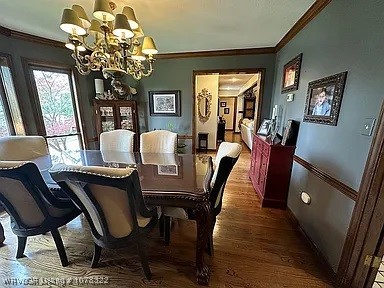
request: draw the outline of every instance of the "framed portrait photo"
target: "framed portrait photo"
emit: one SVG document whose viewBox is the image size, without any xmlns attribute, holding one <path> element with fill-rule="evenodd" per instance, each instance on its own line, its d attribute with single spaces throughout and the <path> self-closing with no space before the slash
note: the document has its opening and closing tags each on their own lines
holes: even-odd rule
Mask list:
<svg viewBox="0 0 384 288">
<path fill-rule="evenodd" d="M 337 124 L 343 94 L 347 75 L 346 71 L 341 73 L 337 74 L 313 81 L 308 84 L 308 88 L 303 121 L 336 126 Z"/>
<path fill-rule="evenodd" d="M 220 102 L 220 107 L 226 107 L 227 102 Z"/>
<path fill-rule="evenodd" d="M 286 93 L 292 91 L 294 91 L 298 89 L 300 73 L 302 58 L 303 53 L 301 53 L 293 59 L 288 62 L 288 63 L 284 65 L 283 72 L 282 86 L 282 90 L 281 93 Z"/>
<path fill-rule="evenodd" d="M 228 108 L 224 108 L 224 114 L 230 114 L 230 109 Z"/>
<path fill-rule="evenodd" d="M 257 132 L 257 135 L 266 136 L 270 135 L 271 129 L 272 120 L 270 119 L 263 119 L 263 120 Z"/>
<path fill-rule="evenodd" d="M 180 97 L 180 90 L 172 90 L 168 91 L 149 91 L 149 100 L 150 116 L 181 116 L 181 112 L 180 106 L 181 108 Z"/>
</svg>

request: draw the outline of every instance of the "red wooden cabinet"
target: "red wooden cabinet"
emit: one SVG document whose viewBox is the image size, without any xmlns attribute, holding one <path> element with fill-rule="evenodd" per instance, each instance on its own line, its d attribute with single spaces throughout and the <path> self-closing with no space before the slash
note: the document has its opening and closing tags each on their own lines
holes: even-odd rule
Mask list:
<svg viewBox="0 0 384 288">
<path fill-rule="evenodd" d="M 251 156 L 251 162 L 249 176 L 255 190 L 260 198 L 262 207 L 271 207 L 284 209 L 287 205 L 287 199 L 293 159 L 295 148 L 294 146 L 284 146 L 280 144 L 273 144 L 267 141 L 266 137 L 254 135 Z"/>
</svg>

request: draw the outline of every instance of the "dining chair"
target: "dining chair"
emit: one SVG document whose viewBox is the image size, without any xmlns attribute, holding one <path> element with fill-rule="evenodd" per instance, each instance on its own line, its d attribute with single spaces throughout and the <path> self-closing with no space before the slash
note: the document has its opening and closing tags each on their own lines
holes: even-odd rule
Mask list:
<svg viewBox="0 0 384 288">
<path fill-rule="evenodd" d="M 118 248 L 125 247 L 132 243 L 136 244 L 141 261 L 142 268 L 147 279 L 151 279 L 151 273 L 145 251 L 143 240 L 144 233 L 148 233 L 157 222 L 157 213 L 156 208 L 148 209 L 145 204 L 142 193 L 137 170 L 130 168 L 118 168 L 56 164 L 50 171 L 52 177 L 72 199 L 84 214 L 90 226 L 94 242 L 94 252 L 91 267 L 97 267 L 99 261 L 102 248 Z"/>
<path fill-rule="evenodd" d="M 80 214 L 80 210 L 75 207 L 71 200 L 60 199 L 55 197 L 50 191 L 44 181 L 36 165 L 32 162 L 18 161 L 0 161 L 0 202 L 10 216 L 12 232 L 18 237 L 18 245 L 16 258 L 22 258 L 27 242 L 27 237 L 46 233 L 50 231 L 56 245 L 62 266 L 67 266 L 68 262 L 66 254 L 58 228 L 68 223 Z"/>
<path fill-rule="evenodd" d="M 40 136 L 6 136 L 4 137 L 0 137 L 0 160 L 11 161 L 22 161 L 31 160 L 42 156 L 49 155 L 49 151 L 44 137 Z"/>
<path fill-rule="evenodd" d="M 217 216 L 221 211 L 225 186 L 230 174 L 240 155 L 242 147 L 239 143 L 222 142 L 219 147 L 213 166 L 213 174 L 208 189 L 210 190 L 209 195 L 209 199 L 211 207 L 212 225 L 208 245 L 208 250 L 209 254 L 213 255 L 213 232 L 215 225 Z M 166 245 L 169 245 L 170 237 L 170 231 L 171 217 L 174 218 L 194 220 L 194 215 L 193 211 L 185 210 L 183 208 L 171 207 L 163 207 L 162 211 L 164 216 L 164 236 Z"/>
<path fill-rule="evenodd" d="M 45 167 L 39 166 L 40 173 L 47 173 L 48 169 L 52 166 L 52 162 L 46 140 L 43 136 L 7 136 L 5 137 L 0 137 L 0 160 L 11 161 L 25 161 L 34 160 L 40 158 L 46 157 L 43 162 Z M 66 199 L 68 197 L 65 194 L 57 185 L 53 184 L 48 184 L 48 187 L 53 194 L 57 197 Z"/>
<path fill-rule="evenodd" d="M 106 132 L 102 132 L 100 135 L 100 150 L 103 151 L 110 151 L 129 152 L 133 152 L 134 146 L 134 139 L 135 133 L 129 130 L 122 129 L 119 129 L 115 130 Z"/>
<path fill-rule="evenodd" d="M 177 133 L 165 130 L 156 130 L 148 132 L 140 134 L 140 152 L 145 153 L 177 153 Z"/>
</svg>

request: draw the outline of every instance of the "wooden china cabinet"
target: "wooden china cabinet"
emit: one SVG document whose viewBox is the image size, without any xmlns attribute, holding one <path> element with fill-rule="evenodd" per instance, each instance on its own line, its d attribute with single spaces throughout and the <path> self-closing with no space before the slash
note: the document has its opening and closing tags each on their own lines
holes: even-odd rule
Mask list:
<svg viewBox="0 0 384 288">
<path fill-rule="evenodd" d="M 284 146 L 280 144 L 273 144 L 264 137 L 253 134 L 253 143 L 251 155 L 251 162 L 249 176 L 255 190 L 260 198 L 261 207 L 269 207 L 285 209 L 287 205 L 287 199 L 291 174 L 294 151 L 295 151 L 295 146 Z"/>
<path fill-rule="evenodd" d="M 98 100 L 94 99 L 93 101 L 96 118 L 96 128 L 98 136 L 103 132 L 111 131 L 117 129 L 124 129 L 129 130 L 135 132 L 135 148 L 137 149 L 139 142 L 138 120 L 137 111 L 137 106 L 136 101 L 132 100 Z"/>
</svg>

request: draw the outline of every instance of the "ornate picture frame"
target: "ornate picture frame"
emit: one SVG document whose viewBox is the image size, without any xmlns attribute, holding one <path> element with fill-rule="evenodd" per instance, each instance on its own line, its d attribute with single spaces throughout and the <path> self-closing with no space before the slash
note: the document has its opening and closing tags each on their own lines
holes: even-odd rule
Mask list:
<svg viewBox="0 0 384 288">
<path fill-rule="evenodd" d="M 264 136 L 268 136 L 271 132 L 271 128 L 272 120 L 270 119 L 263 119 L 263 120 L 256 134 L 259 135 Z"/>
<path fill-rule="evenodd" d="M 149 96 L 149 100 L 150 116 L 172 116 L 181 117 L 181 107 L 180 98 L 181 90 L 169 90 L 167 91 L 148 91 Z"/>
<path fill-rule="evenodd" d="M 347 75 L 347 71 L 313 81 L 308 84 L 308 88 L 305 106 L 303 121 L 321 124 L 336 126 L 338 121 L 339 113 Z"/>
<path fill-rule="evenodd" d="M 299 80 L 301 67 L 302 59 L 302 53 L 300 53 L 300 54 L 291 60 L 286 64 L 284 66 L 283 71 L 282 84 L 282 88 L 281 93 L 285 93 L 293 91 L 298 90 Z"/>
</svg>

